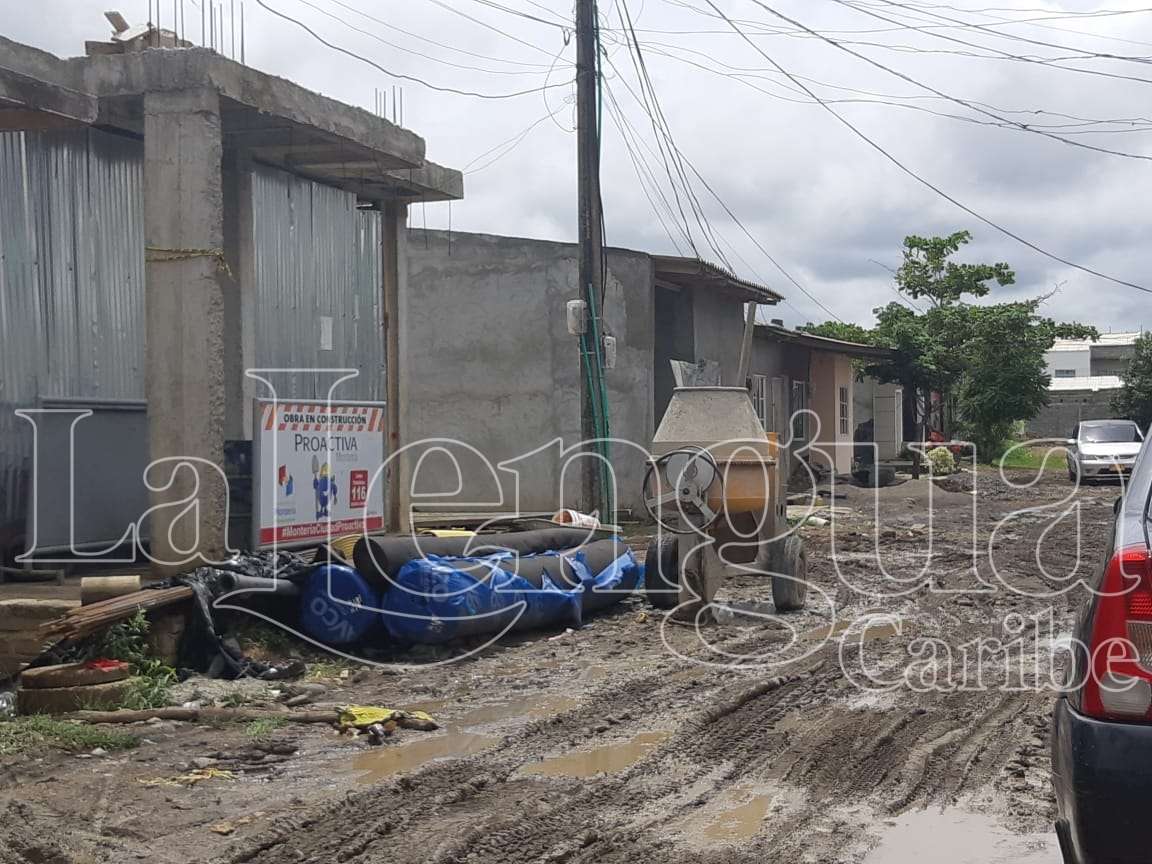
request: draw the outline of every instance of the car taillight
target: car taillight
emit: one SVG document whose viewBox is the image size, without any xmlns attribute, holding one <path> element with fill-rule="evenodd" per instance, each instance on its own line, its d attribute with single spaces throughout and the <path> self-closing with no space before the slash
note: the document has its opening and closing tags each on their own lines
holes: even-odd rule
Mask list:
<svg viewBox="0 0 1152 864">
<path fill-rule="evenodd" d="M 1082 693 L 1082 711 L 1092 717 L 1132 720 L 1152 720 L 1152 571 L 1152 557 L 1145 547 L 1131 547 L 1115 553 L 1110 560 L 1099 589 L 1091 631 L 1087 676 Z"/>
</svg>

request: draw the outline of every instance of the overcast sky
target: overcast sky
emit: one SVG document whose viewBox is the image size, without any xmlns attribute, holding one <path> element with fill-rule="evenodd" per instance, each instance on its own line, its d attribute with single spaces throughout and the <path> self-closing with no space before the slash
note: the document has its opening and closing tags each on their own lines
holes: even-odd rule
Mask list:
<svg viewBox="0 0 1152 864">
<path fill-rule="evenodd" d="M 969 230 L 975 235 L 965 259 L 1006 261 L 1018 271 L 1018 285 L 995 293 L 1002 299 L 1059 291 L 1046 306 L 1050 315 L 1115 330 L 1152 326 L 1150 296 L 1060 264 L 1010 239 L 908 176 L 805 93 L 802 84 L 909 169 L 979 214 L 1055 255 L 1123 280 L 1150 287 L 1152 65 L 1083 54 L 1152 55 L 1152 12 L 1115 13 L 1144 7 L 1144 0 L 1110 0 L 1106 8 L 1074 0 L 812 0 L 715 0 L 753 44 L 716 16 L 703 0 L 601 0 L 601 19 L 607 57 L 602 179 L 608 243 L 653 252 L 693 253 L 683 234 L 687 229 L 699 254 L 777 289 L 789 299 L 775 310 L 790 325 L 829 318 L 765 256 L 766 251 L 802 286 L 841 319 L 869 323 L 873 307 L 896 299 L 887 267 L 898 266 L 903 236 Z M 466 199 L 451 206 L 452 229 L 565 240 L 576 237 L 575 148 L 571 0 L 263 0 L 265 5 L 304 22 L 327 40 L 399 73 L 439 86 L 513 98 L 481 98 L 438 92 L 338 53 L 251 0 L 244 0 L 247 63 L 371 111 L 382 89 L 392 113 L 392 87 L 403 86 L 404 125 L 425 137 L 429 159 L 466 171 Z M 6 0 L 0 33 L 64 56 L 81 53 L 84 40 L 109 36 L 102 11 L 118 7 L 133 24 L 148 17 L 148 0 Z M 722 200 L 719 204 L 685 165 L 704 215 L 696 219 L 674 164 L 675 194 L 667 176 L 619 18 L 629 11 L 647 70 L 675 146 Z M 412 207 L 409 224 L 448 227 L 448 204 Z M 632 146 L 647 179 L 642 186 L 615 119 L 616 105 L 637 136 Z M 182 0 L 187 34 L 200 41 L 200 0 Z M 1001 124 L 1028 123 L 1074 143 L 1130 153 L 1114 156 Z M 171 26 L 173 1 L 160 0 L 163 26 Z M 724 210 L 724 205 L 745 225 L 762 252 Z"/>
</svg>

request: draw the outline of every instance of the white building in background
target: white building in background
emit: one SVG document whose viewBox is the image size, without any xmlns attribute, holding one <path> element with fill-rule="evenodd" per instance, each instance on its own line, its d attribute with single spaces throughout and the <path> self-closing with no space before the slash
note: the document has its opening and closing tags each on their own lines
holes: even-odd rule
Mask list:
<svg viewBox="0 0 1152 864">
<path fill-rule="evenodd" d="M 1047 372 L 1053 379 L 1073 379 L 1121 375 L 1126 369 L 1134 353 L 1134 344 L 1143 331 L 1126 332 L 1101 334 L 1098 340 L 1057 340 L 1045 356 Z"/>
<path fill-rule="evenodd" d="M 1067 436 L 1078 421 L 1113 417 L 1112 399 L 1123 385 L 1122 374 L 1126 371 L 1135 351 L 1135 343 L 1142 331 L 1102 333 L 1098 340 L 1057 340 L 1045 356 L 1046 372 L 1050 376 L 1049 403 L 1027 425 L 1030 436 L 1038 438 L 1059 438 Z"/>
</svg>

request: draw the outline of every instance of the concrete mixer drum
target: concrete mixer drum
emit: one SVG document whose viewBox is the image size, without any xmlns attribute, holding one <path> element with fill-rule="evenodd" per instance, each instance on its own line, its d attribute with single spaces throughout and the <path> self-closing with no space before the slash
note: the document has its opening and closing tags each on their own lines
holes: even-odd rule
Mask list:
<svg viewBox="0 0 1152 864">
<path fill-rule="evenodd" d="M 727 566 L 740 563 L 744 572 L 761 572 L 771 577 L 773 602 L 779 612 L 803 608 L 807 592 L 807 558 L 802 539 L 787 533 L 781 504 L 783 494 L 777 474 L 776 438 L 765 433 L 744 388 L 724 387 L 677 387 L 653 441 L 652 454 L 643 482 L 644 507 L 661 530 L 648 546 L 644 587 L 650 603 L 660 608 L 675 609 L 683 617 L 694 617 L 712 603 Z M 719 551 L 739 547 L 752 554 L 741 562 L 721 560 Z M 732 528 L 752 524 L 752 531 L 738 530 L 734 545 Z"/>
</svg>

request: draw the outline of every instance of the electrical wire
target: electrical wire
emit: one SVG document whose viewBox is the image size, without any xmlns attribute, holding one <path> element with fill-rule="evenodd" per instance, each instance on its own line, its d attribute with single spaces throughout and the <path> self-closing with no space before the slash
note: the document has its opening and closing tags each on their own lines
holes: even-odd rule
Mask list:
<svg viewBox="0 0 1152 864">
<path fill-rule="evenodd" d="M 336 14 L 322 8 L 307 0 L 295 0 L 299 3 L 345 26 L 352 31 L 368 37 L 382 44 L 399 51 L 417 56 L 431 61 L 459 69 L 486 74 L 511 75 L 525 75 L 542 74 L 542 70 L 514 70 L 489 69 L 467 64 L 463 64 L 444 59 L 391 42 L 368 30 L 363 29 L 347 21 Z"/>
<path fill-rule="evenodd" d="M 677 148 L 677 155 L 733 222 L 782 275 L 814 304 L 837 321 L 843 321 L 840 317 L 799 282 L 764 246 L 760 241 L 736 215 L 728 205 L 707 181 L 691 161 Z M 631 89 L 624 78 L 620 76 L 621 83 L 637 103 L 644 109 L 642 101 Z M 693 251 L 697 258 L 699 254 L 693 243 Z M 688 231 L 686 221 L 684 231 Z"/>
<path fill-rule="evenodd" d="M 729 24 L 747 43 L 770 63 L 808 92 L 810 96 L 843 125 L 904 173 L 952 204 L 1000 233 L 1016 241 L 1049 259 L 1113 283 L 1147 293 L 1152 293 L 1152 289 L 1120 278 L 1114 277 L 1051 252 L 992 220 L 957 199 L 911 169 L 824 101 L 783 67 L 734 24 Z M 722 19 L 729 20 L 712 0 L 705 0 Z"/>
<path fill-rule="evenodd" d="M 902 24 L 898 27 L 868 30 L 839 30 L 817 31 L 811 29 L 807 32 L 800 30 L 766 30 L 763 22 L 748 22 L 743 19 L 730 18 L 735 24 L 754 25 L 758 35 L 787 35 L 805 38 L 818 38 L 844 44 L 854 44 L 852 40 L 840 39 L 838 34 L 860 34 L 911 30 L 951 42 L 987 52 L 993 52 L 991 56 L 983 54 L 973 56 L 984 58 L 1037 64 L 1071 73 L 1149 84 L 1152 79 L 1095 69 L 1089 69 L 1062 65 L 1053 58 L 1042 58 L 1020 55 L 935 32 L 939 29 L 954 29 L 946 25 L 929 25 L 920 27 L 910 24 Z M 682 0 L 668 0 L 668 2 L 710 17 L 721 17 Z M 932 53 L 923 48 L 920 53 Z"/>
<path fill-rule="evenodd" d="M 526 12 L 505 6 L 492 0 L 473 0 L 473 2 L 528 20 L 549 26 L 568 29 L 569 25 L 566 23 L 560 23 L 543 19 Z M 532 4 L 547 11 L 552 12 L 547 7 L 543 7 L 538 4 Z"/>
<path fill-rule="evenodd" d="M 629 52 L 640 85 L 644 108 L 652 124 L 658 143 L 668 156 L 668 161 L 679 178 L 682 190 L 696 223 L 709 247 L 720 261 L 731 271 L 731 265 L 716 239 L 714 232 L 685 172 L 682 155 L 675 143 L 669 126 L 649 75 L 640 44 L 634 32 L 632 19 L 626 0 L 620 0 L 618 7 L 622 28 L 626 26 L 631 47 Z M 679 198 L 675 183 L 670 177 L 675 197 Z"/>
<path fill-rule="evenodd" d="M 1080 55 L 1068 57 L 1034 57 L 1016 54 L 989 46 L 971 42 L 939 32 L 941 25 L 919 25 L 897 22 L 901 29 L 911 30 L 938 39 L 991 52 L 991 55 L 976 55 L 982 57 L 1041 65 L 1067 72 L 1146 84 L 1152 83 L 1152 79 L 1100 70 L 1061 65 L 1062 60 L 1093 59 L 1091 55 Z M 893 20 L 862 8 L 854 3 L 846 3 L 841 0 L 831 0 L 854 9 L 860 12 L 885 21 Z M 998 34 L 1004 38 L 1014 38 L 1009 34 Z"/>
<path fill-rule="evenodd" d="M 496 94 L 465 90 L 431 83 L 415 76 L 392 71 L 373 60 L 351 50 L 328 41 L 305 23 L 272 7 L 264 0 L 254 0 L 260 7 L 280 18 L 296 25 L 305 31 L 320 43 L 333 50 L 369 65 L 386 75 L 399 79 L 412 81 L 435 91 L 490 100 L 504 99 L 539 93 L 550 87 L 564 87 L 570 83 L 551 84 L 508 93 Z"/>
<path fill-rule="evenodd" d="M 482 171 L 506 156 L 511 152 L 537 127 L 563 110 L 563 106 L 554 112 L 544 115 L 510 138 L 481 153 L 463 166 L 462 173 L 466 175 L 473 175 Z M 479 167 L 473 168 L 475 164 L 506 145 L 510 145 L 497 156 Z"/>
<path fill-rule="evenodd" d="M 427 1 L 456 15 L 520 44 L 528 47 L 541 53 L 548 54 L 549 52 L 532 43 L 511 34 L 497 27 L 458 9 L 443 0 L 427 0 Z"/>
<path fill-rule="evenodd" d="M 667 57 L 716 75 L 740 81 L 771 97 L 796 104 L 814 104 L 799 88 L 788 86 L 777 79 L 780 74 L 766 67 L 740 67 L 717 60 L 707 53 L 682 46 L 645 40 L 647 52 Z M 1124 133 L 1136 131 L 1152 131 L 1152 118 L 1139 117 L 1094 119 L 1043 109 L 1014 109 L 995 106 L 968 98 L 970 104 L 1004 114 L 1022 114 L 1060 118 L 1071 122 L 1065 123 L 1027 123 L 1029 127 L 1037 129 L 1066 129 L 1065 135 L 1080 134 Z M 933 94 L 915 95 L 898 95 L 882 93 L 836 84 L 797 74 L 798 79 L 825 88 L 870 97 L 865 99 L 826 99 L 833 104 L 872 103 L 921 111 L 945 118 L 985 125 L 1012 128 L 1013 124 L 938 111 L 921 106 L 907 103 L 919 100 L 938 100 Z M 752 84 L 747 79 L 768 81 L 803 98 L 791 98 Z M 674 51 L 683 51 L 709 60 L 714 65 L 707 65 L 679 55 Z M 1127 128 L 1113 129 L 1088 129 L 1084 127 L 1121 125 Z"/>
<path fill-rule="evenodd" d="M 548 68 L 548 64 L 528 62 L 496 57 L 475 52 L 432 39 L 365 12 L 340 0 L 326 0 L 334 5 L 353 13 L 382 26 L 423 42 L 445 49 L 486 61 L 526 67 L 542 70 Z"/>
<path fill-rule="evenodd" d="M 966 28 L 970 28 L 982 31 L 998 38 L 1022 42 L 1034 45 L 1068 51 L 1076 51 L 1084 54 L 1087 58 L 1111 60 L 1144 64 L 1152 62 L 1151 58 L 1128 55 L 1124 55 L 1107 52 L 1084 52 L 1073 46 L 1033 39 L 1016 34 L 1006 34 L 980 23 L 964 21 L 937 13 L 925 11 L 924 14 L 936 19 L 948 22 Z M 893 6 L 910 10 L 908 4 L 894 0 L 880 0 L 887 6 Z"/>
<path fill-rule="evenodd" d="M 798 21 L 778 11 L 760 0 L 750 0 L 756 5 L 773 15 L 795 26 L 803 29 L 830 45 L 912 85 L 945 99 L 990 117 L 1019 130 L 1042 136 L 1072 146 L 1101 153 L 1134 159 L 1152 161 L 1152 156 L 1121 151 L 1073 140 L 1043 129 L 1033 128 L 1018 121 L 1013 121 L 961 98 L 952 96 L 842 44 L 835 40 L 820 34 Z M 841 5 L 848 5 L 845 0 L 831 0 Z"/>
<path fill-rule="evenodd" d="M 1062 129 L 1064 135 L 1139 133 L 1152 132 L 1152 120 L 1145 118 L 1122 118 L 1095 120 L 1036 109 L 1009 109 L 985 106 L 1002 113 L 1043 114 L 1054 117 L 1063 117 L 1072 122 L 1055 124 L 1027 123 L 1029 127 L 1039 129 Z M 826 88 L 864 94 L 870 97 L 857 99 L 825 98 L 829 104 L 874 104 L 916 111 L 952 120 L 987 126 L 1010 129 L 1016 128 L 1014 124 L 941 111 L 897 99 L 935 99 L 931 96 L 901 97 L 883 94 L 885 98 L 857 89 L 820 81 L 806 76 L 796 75 L 800 79 Z M 648 52 L 674 60 L 718 76 L 737 81 L 769 97 L 795 104 L 811 105 L 816 104 L 801 91 L 787 87 L 787 92 L 800 94 L 800 99 L 776 93 L 756 84 L 750 79 L 768 81 L 779 84 L 774 77 L 754 72 L 726 72 L 722 69 L 733 69 L 730 65 L 714 61 L 714 66 L 706 65 L 653 46 L 652 42 L 646 42 Z M 1112 125 L 1125 124 L 1125 128 L 1084 128 L 1108 124 Z M 983 104 L 970 99 L 973 105 Z M 680 46 L 665 46 L 687 50 Z"/>
</svg>

